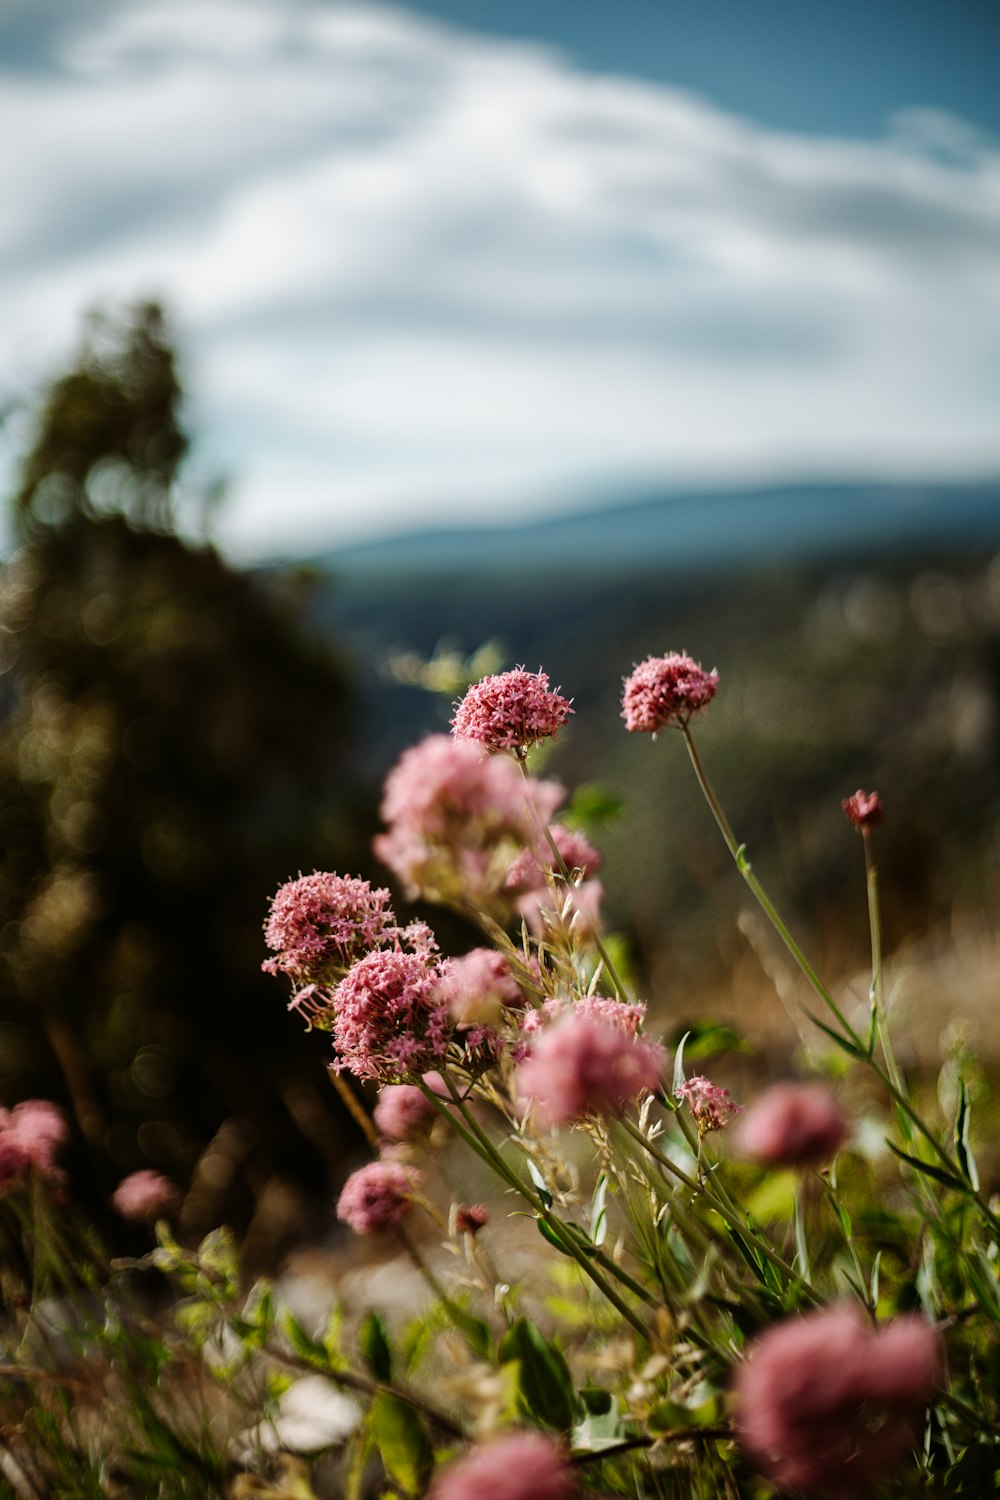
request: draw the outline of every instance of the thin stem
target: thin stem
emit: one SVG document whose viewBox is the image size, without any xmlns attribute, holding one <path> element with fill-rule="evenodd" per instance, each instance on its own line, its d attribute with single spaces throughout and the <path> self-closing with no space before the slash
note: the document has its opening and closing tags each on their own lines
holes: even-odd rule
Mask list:
<svg viewBox="0 0 1000 1500">
<path fill-rule="evenodd" d="M 847 1020 L 791 934 L 762 886 L 754 874 L 743 847 L 737 841 L 723 809 L 708 778 L 689 727 L 684 724 L 681 729 L 698 782 L 727 846 L 743 878 L 810 985 L 826 1007 L 835 1017 L 849 1039 L 862 1049 L 864 1044 Z"/>
<path fill-rule="evenodd" d="M 975 1188 L 966 1181 L 960 1167 L 911 1105 L 901 1079 L 898 1083 L 889 1064 L 890 1053 L 886 1055 L 887 1066 L 883 1067 L 848 1022 L 797 944 L 753 872 L 741 846 L 737 844 L 730 825 L 709 781 L 688 726 L 684 724 L 681 728 L 698 782 L 726 843 L 744 879 L 803 974 L 815 992 L 842 1027 L 846 1037 L 890 1093 L 895 1102 L 931 1147 L 938 1158 L 956 1178 L 956 1188 L 973 1200 L 994 1232 L 1000 1233 L 1000 1220 Z M 881 963 L 879 959 L 879 981 L 881 985 Z"/>
<path fill-rule="evenodd" d="M 806 1279 L 780 1256 L 755 1229 L 751 1228 L 744 1215 L 720 1183 L 707 1176 L 699 1183 L 675 1164 L 635 1126 L 623 1116 L 622 1123 L 627 1131 L 646 1151 L 696 1193 L 701 1193 L 710 1206 L 725 1219 L 737 1222 L 741 1235 L 746 1236 L 761 1255 L 794 1284 L 798 1284 L 813 1302 L 820 1304 L 822 1300 L 813 1290 Z M 711 1226 L 705 1225 L 711 1234 Z"/>
<path fill-rule="evenodd" d="M 370 1117 L 341 1074 L 331 1066 L 328 1070 L 329 1076 L 340 1098 L 352 1117 L 362 1130 L 376 1154 L 380 1152 L 381 1144 L 378 1134 Z"/>
<path fill-rule="evenodd" d="M 884 1007 L 883 964 L 880 909 L 877 868 L 874 858 L 870 829 L 863 827 L 862 833 L 866 865 L 866 880 L 872 959 L 871 1004 L 874 1010 L 877 1032 L 888 1072 L 897 1090 L 902 1094 L 906 1095 L 905 1081 L 896 1061 Z"/>
<path fill-rule="evenodd" d="M 385 1394 L 396 1398 L 411 1406 L 442 1432 L 459 1439 L 467 1440 L 467 1434 L 453 1419 L 413 1393 L 387 1382 L 374 1379 L 359 1372 L 332 1365 L 324 1370 L 324 1374 L 331 1382 L 370 1396 Z M 268 1342 L 264 1347 L 267 1353 L 279 1362 L 293 1369 L 314 1369 L 315 1367 L 272 1342 Z"/>
<path fill-rule="evenodd" d="M 436 1106 L 456 1126 L 465 1140 L 532 1208 L 536 1215 L 543 1219 L 585 1273 L 619 1312 L 645 1340 L 649 1338 L 648 1329 L 593 1262 L 596 1258 L 586 1254 L 567 1226 L 548 1208 L 539 1195 L 527 1189 L 514 1169 L 508 1164 L 472 1115 L 448 1073 L 442 1070 L 442 1075 L 456 1109 L 462 1114 L 462 1125 L 455 1119 L 454 1114 L 431 1090 L 424 1088 L 429 1098 L 436 1100 Z"/>
</svg>

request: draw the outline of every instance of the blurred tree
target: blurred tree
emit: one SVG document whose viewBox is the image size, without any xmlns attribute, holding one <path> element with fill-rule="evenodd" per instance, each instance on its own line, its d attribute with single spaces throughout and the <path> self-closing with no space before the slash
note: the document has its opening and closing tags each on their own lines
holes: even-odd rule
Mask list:
<svg viewBox="0 0 1000 1500">
<path fill-rule="evenodd" d="M 362 833 L 344 757 L 352 698 L 342 662 L 302 628 L 305 583 L 234 571 L 210 547 L 189 545 L 173 528 L 177 478 L 189 444 L 180 417 L 181 389 L 162 310 L 148 303 L 117 320 L 92 321 L 76 365 L 50 385 L 13 503 L 22 544 L 0 581 L 0 626 L 5 680 L 0 738 L 0 1090 L 10 1098 L 38 1092 L 65 1099 L 89 1151 L 96 1203 L 125 1171 L 150 1163 L 192 1184 L 184 1212 L 192 1228 L 252 1220 L 264 1255 L 272 1228 L 297 1228 L 294 1206 L 336 1166 L 344 1123 L 334 1099 L 316 1085 L 316 1053 L 286 1014 L 279 986 L 260 975 L 262 918 L 272 889 L 306 862 L 357 866 Z"/>
</svg>

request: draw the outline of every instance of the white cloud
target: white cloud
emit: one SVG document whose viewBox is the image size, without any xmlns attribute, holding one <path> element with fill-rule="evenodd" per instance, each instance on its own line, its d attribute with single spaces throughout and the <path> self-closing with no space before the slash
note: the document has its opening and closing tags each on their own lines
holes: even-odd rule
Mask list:
<svg viewBox="0 0 1000 1500">
<path fill-rule="evenodd" d="M 278 0 L 139 0 L 55 32 L 50 72 L 0 80 L 0 134 L 22 146 L 0 156 L 0 242 L 8 268 L 0 290 L 0 347 L 9 369 L 39 371 L 70 343 L 83 304 L 156 291 L 175 304 L 187 339 L 200 433 L 236 482 L 225 534 L 237 550 L 351 534 L 450 512 L 524 507 L 599 478 L 737 479 L 779 472 L 977 473 L 1000 467 L 1000 149 L 957 119 L 914 107 L 876 143 L 800 137 L 764 129 L 679 90 L 578 71 L 542 47 L 476 38 L 394 9 Z"/>
</svg>

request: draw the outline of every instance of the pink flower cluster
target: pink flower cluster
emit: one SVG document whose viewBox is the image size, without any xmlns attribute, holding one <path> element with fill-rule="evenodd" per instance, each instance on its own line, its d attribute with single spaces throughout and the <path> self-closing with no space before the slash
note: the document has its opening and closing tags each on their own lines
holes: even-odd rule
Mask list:
<svg viewBox="0 0 1000 1500">
<path fill-rule="evenodd" d="M 478 947 L 442 966 L 439 994 L 447 1005 L 453 1021 L 460 1027 L 495 1026 L 501 1022 L 503 1008 L 523 1004 L 522 994 L 504 956 L 495 950 Z"/>
<path fill-rule="evenodd" d="M 850 822 L 862 833 L 882 822 L 884 815 L 884 807 L 877 791 L 868 792 L 858 789 L 854 794 L 843 800 L 842 805 L 845 814 Z"/>
<path fill-rule="evenodd" d="M 624 680 L 623 715 L 629 732 L 649 732 L 655 735 L 666 727 L 685 727 L 693 714 L 707 707 L 717 691 L 719 678 L 716 671 L 707 672 L 689 656 L 681 653 L 671 653 L 663 657 L 648 657 Z"/>
<path fill-rule="evenodd" d="M 112 1205 L 119 1215 L 128 1221 L 139 1223 L 148 1222 L 171 1215 L 179 1205 L 180 1197 L 179 1189 L 169 1178 L 152 1169 L 141 1169 L 132 1173 L 121 1181 L 112 1196 Z"/>
<path fill-rule="evenodd" d="M 262 965 L 266 973 L 286 973 L 296 985 L 333 983 L 359 956 L 392 940 L 397 930 L 388 889 L 373 889 L 367 880 L 330 873 L 316 872 L 292 880 L 281 886 L 273 898 L 264 929 L 266 943 L 276 954 Z"/>
<path fill-rule="evenodd" d="M 550 688 L 547 674 L 543 671 L 533 674 L 519 667 L 515 670 L 486 677 L 469 689 L 457 706 L 452 725 L 455 739 L 474 742 L 494 752 L 509 750 L 522 754 L 533 745 L 556 734 L 573 711 L 570 702 Z"/>
<path fill-rule="evenodd" d="M 602 1114 L 619 1114 L 640 1094 L 657 1089 L 665 1062 L 663 1049 L 652 1041 L 632 1036 L 620 1026 L 573 1010 L 543 1032 L 517 1073 L 517 1093 L 525 1101 L 535 1101 L 537 1116 L 543 1125 L 578 1121 L 591 1112 Z"/>
<path fill-rule="evenodd" d="M 50 1101 L 37 1099 L 20 1102 L 12 1110 L 0 1109 L 0 1197 L 22 1187 L 32 1171 L 57 1182 L 62 1181 L 62 1174 L 56 1163 L 57 1152 L 68 1141 L 68 1128 L 62 1111 Z"/>
<path fill-rule="evenodd" d="M 530 1035 L 540 1030 L 546 1022 L 553 1023 L 569 1014 L 617 1027 L 627 1036 L 636 1039 L 647 1013 L 644 1003 L 629 1003 L 596 995 L 588 995 L 576 1000 L 553 998 L 544 1002 L 541 1007 L 527 1011 L 522 1020 L 521 1031 L 523 1035 Z"/>
<path fill-rule="evenodd" d="M 388 1140 L 399 1142 L 410 1140 L 426 1131 L 440 1115 L 437 1108 L 420 1087 L 413 1084 L 389 1084 L 382 1089 L 373 1112 L 373 1120 L 379 1132 Z M 441 1098 L 450 1099 L 441 1073 L 431 1071 L 424 1075 L 424 1083 Z"/>
<path fill-rule="evenodd" d="M 554 1439 L 539 1432 L 510 1432 L 477 1446 L 468 1454 L 445 1467 L 434 1480 L 427 1500 L 569 1500 L 576 1492 L 573 1471 Z"/>
<path fill-rule="evenodd" d="M 837 1101 L 823 1084 L 784 1083 L 776 1085 L 764 1092 L 750 1108 L 737 1128 L 737 1148 L 750 1159 L 772 1166 L 801 1166 L 819 1165 L 830 1160 L 840 1148 L 846 1136 L 847 1126 Z"/>
<path fill-rule="evenodd" d="M 420 895 L 464 907 L 472 903 L 494 908 L 512 859 L 520 849 L 537 847 L 540 824 L 548 824 L 565 791 L 555 782 L 536 780 L 526 783 L 514 762 L 505 757 L 488 757 L 478 745 L 434 735 L 404 752 L 386 780 L 381 812 L 388 830 L 373 841 L 376 854 L 398 877 L 411 897 Z"/>
<path fill-rule="evenodd" d="M 940 1346 L 934 1330 L 918 1316 L 904 1316 L 874 1332 L 855 1308 L 833 1307 L 791 1319 L 768 1330 L 755 1341 L 736 1379 L 737 1426 L 742 1444 L 759 1469 L 780 1486 L 816 1496 L 850 1497 L 882 1479 L 917 1442 L 922 1415 L 940 1377 Z"/>
<path fill-rule="evenodd" d="M 337 1216 L 359 1234 L 365 1235 L 393 1228 L 400 1224 L 413 1207 L 412 1193 L 423 1177 L 418 1170 L 395 1161 L 377 1160 L 365 1165 L 350 1175 L 344 1185 L 336 1206 Z"/>
<path fill-rule="evenodd" d="M 700 1134 L 723 1129 L 734 1116 L 744 1112 L 744 1106 L 733 1101 L 728 1090 L 714 1085 L 704 1076 L 696 1074 L 677 1089 L 676 1097 L 687 1101 Z"/>
<path fill-rule="evenodd" d="M 333 1040 L 337 1059 L 333 1066 L 338 1071 L 346 1067 L 358 1077 L 388 1084 L 427 1070 L 446 1053 L 450 1021 L 448 1008 L 439 991 L 440 967 L 424 955 L 394 950 L 375 950 L 358 961 L 343 978 L 333 994 Z"/>
</svg>

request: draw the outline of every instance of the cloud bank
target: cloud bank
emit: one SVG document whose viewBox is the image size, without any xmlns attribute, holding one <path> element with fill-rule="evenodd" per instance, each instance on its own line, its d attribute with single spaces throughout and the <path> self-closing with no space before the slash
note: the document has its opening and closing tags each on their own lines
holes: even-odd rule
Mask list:
<svg viewBox="0 0 1000 1500">
<path fill-rule="evenodd" d="M 640 482 L 709 483 L 795 475 L 975 475 L 1000 470 L 1000 147 L 952 117 L 915 107 L 870 143 L 770 131 L 681 90 L 581 71 L 542 46 L 472 36 L 394 8 L 284 0 L 135 0 L 49 23 L 28 66 L 0 74 L 0 134 L 18 147 L 0 155 L 0 358 L 11 382 L 50 370 L 71 346 L 84 305 L 158 293 L 175 309 L 189 358 L 194 420 L 209 461 L 234 479 L 223 538 L 241 554 L 335 542 L 457 515 L 487 520 Z"/>
</svg>

